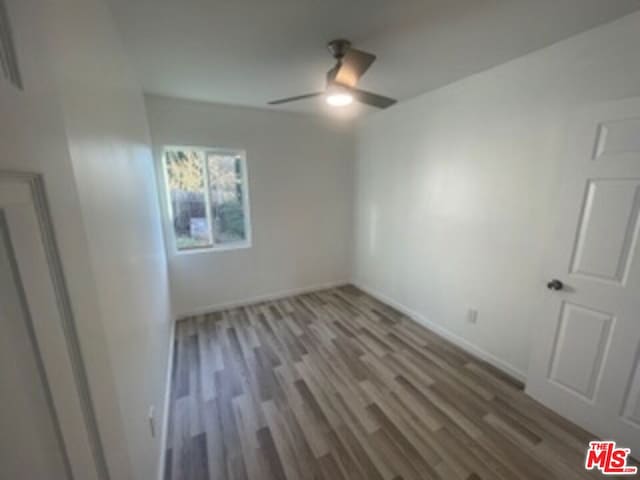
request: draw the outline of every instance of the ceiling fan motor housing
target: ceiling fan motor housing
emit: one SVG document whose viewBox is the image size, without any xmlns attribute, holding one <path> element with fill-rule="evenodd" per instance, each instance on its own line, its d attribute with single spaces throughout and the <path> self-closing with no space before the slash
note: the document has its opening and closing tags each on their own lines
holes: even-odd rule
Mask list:
<svg viewBox="0 0 640 480">
<path fill-rule="evenodd" d="M 327 46 L 328 49 L 335 59 L 339 60 L 343 58 L 351 46 L 351 42 L 345 39 L 337 39 L 329 42 Z"/>
<path fill-rule="evenodd" d="M 334 67 L 327 72 L 326 79 L 326 87 L 327 89 L 333 85 L 339 83 L 334 80 L 342 64 L 342 60 L 346 54 L 346 53 L 351 47 L 351 42 L 345 39 L 336 39 L 329 42 L 327 46 L 328 50 L 337 61 Z"/>
</svg>

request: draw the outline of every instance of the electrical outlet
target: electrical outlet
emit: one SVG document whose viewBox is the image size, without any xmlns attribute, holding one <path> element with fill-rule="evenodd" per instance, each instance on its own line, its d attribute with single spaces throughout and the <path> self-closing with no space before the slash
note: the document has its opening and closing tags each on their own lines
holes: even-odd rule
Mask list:
<svg viewBox="0 0 640 480">
<path fill-rule="evenodd" d="M 149 407 L 148 414 L 148 420 L 150 431 L 151 437 L 155 439 L 155 407 L 156 406 L 152 405 Z"/>
<path fill-rule="evenodd" d="M 471 324 L 476 324 L 478 319 L 478 311 L 474 309 L 469 309 L 468 312 L 467 317 L 467 321 Z"/>
</svg>

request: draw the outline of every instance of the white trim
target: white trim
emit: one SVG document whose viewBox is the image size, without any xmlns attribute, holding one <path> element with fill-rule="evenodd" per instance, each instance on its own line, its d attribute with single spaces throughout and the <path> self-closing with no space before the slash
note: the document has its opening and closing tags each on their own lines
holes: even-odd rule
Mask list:
<svg viewBox="0 0 640 480">
<path fill-rule="evenodd" d="M 343 281 L 327 282 L 327 283 L 292 289 L 237 300 L 215 304 L 199 308 L 191 311 L 178 314 L 177 321 L 193 316 L 200 315 L 243 306 L 269 301 L 276 300 L 292 296 L 343 286 L 352 283 L 348 280 Z"/>
<path fill-rule="evenodd" d="M 203 150 L 203 161 L 202 165 L 204 198 L 205 206 L 205 212 L 207 220 L 209 237 L 209 242 L 213 248 L 214 245 L 213 220 L 211 213 L 211 206 L 210 177 L 208 157 L 207 152 Z M 167 148 L 165 148 L 163 157 L 165 157 L 165 171 L 167 171 L 167 163 L 166 158 Z M 175 221 L 173 210 L 171 210 L 172 214 L 171 219 L 173 225 Z M 171 192 L 169 189 L 167 192 L 170 199 L 171 199 Z M 177 248 L 177 241 L 176 243 L 176 250 Z M 175 229 L 174 231 L 174 237 L 175 235 Z"/>
<path fill-rule="evenodd" d="M 175 342 L 176 322 L 174 319 L 171 324 L 170 342 L 168 352 L 168 356 L 165 393 L 164 408 L 161 431 L 159 463 L 158 468 L 158 473 L 157 480 L 163 480 L 165 477 L 166 458 L 168 427 L 170 414 L 171 404 L 170 400 L 173 387 L 172 383 L 173 373 L 173 359 Z"/>
<path fill-rule="evenodd" d="M 230 148 L 210 147 L 187 145 L 163 145 L 160 152 L 159 165 L 162 180 L 160 200 L 165 205 L 161 210 L 166 217 L 163 221 L 164 225 L 165 237 L 169 236 L 168 243 L 172 255 L 177 256 L 185 254 L 222 252 L 234 250 L 252 248 L 253 244 L 248 171 L 247 151 L 243 148 L 234 149 Z M 209 245 L 180 249 L 178 248 L 173 224 L 174 219 L 165 154 L 172 150 L 201 150 L 204 154 L 203 165 L 204 179 L 203 191 L 205 196 L 205 208 L 209 229 Z M 211 209 L 209 169 L 207 162 L 207 153 L 213 153 L 239 157 L 241 161 L 242 206 L 245 232 L 245 239 L 237 242 L 225 244 L 216 244 L 213 237 L 213 227 L 211 215 Z"/>
<path fill-rule="evenodd" d="M 248 249 L 252 248 L 252 243 L 245 241 L 240 241 L 234 243 L 226 244 L 222 244 L 219 246 L 186 248 L 181 250 L 176 250 L 175 255 L 177 256 L 198 254 L 207 253 L 212 253 L 236 250 Z"/>
<path fill-rule="evenodd" d="M 393 307 L 416 322 L 431 330 L 473 355 L 485 361 L 521 382 L 526 383 L 526 373 L 513 365 L 503 360 L 454 333 L 402 304 L 379 292 L 357 281 L 352 281 L 351 283 L 368 294 Z"/>
</svg>

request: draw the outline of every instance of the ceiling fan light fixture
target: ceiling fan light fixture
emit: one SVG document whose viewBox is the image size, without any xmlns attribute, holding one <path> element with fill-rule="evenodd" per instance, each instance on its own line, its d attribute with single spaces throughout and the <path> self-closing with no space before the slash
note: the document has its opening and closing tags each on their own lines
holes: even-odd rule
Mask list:
<svg viewBox="0 0 640 480">
<path fill-rule="evenodd" d="M 335 92 L 327 94 L 326 98 L 326 102 L 331 106 L 336 107 L 344 107 L 349 105 L 353 102 L 354 98 L 350 93 L 344 92 Z"/>
</svg>

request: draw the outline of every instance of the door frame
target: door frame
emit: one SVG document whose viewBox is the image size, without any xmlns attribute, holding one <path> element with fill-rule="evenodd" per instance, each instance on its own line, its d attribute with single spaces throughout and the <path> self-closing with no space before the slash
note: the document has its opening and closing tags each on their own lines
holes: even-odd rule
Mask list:
<svg viewBox="0 0 640 480">
<path fill-rule="evenodd" d="M 84 363 L 72 307 L 64 274 L 46 192 L 43 174 L 25 171 L 0 170 L 0 183 L 22 184 L 28 188 L 36 217 L 38 222 L 38 227 L 54 292 L 67 354 L 70 361 L 76 391 L 96 471 L 97 478 L 101 480 L 109 480 L 110 478 L 89 385 L 87 372 Z M 42 380 L 52 414 L 57 435 L 60 441 L 70 478 L 74 480 L 73 467 L 69 462 L 72 457 L 69 452 L 64 440 L 64 429 L 58 419 L 58 415 L 53 401 L 55 394 L 44 368 L 40 368 Z M 34 326 L 27 308 L 27 327 L 38 362 L 42 367 L 42 352 L 34 331 Z M 3 222 L 3 234 L 10 237 L 9 225 Z M 10 251 L 14 268 L 17 270 L 15 253 Z M 19 289 L 25 302 L 24 289 L 20 281 Z M 11 239 L 8 237 L 8 247 L 12 249 Z"/>
</svg>

